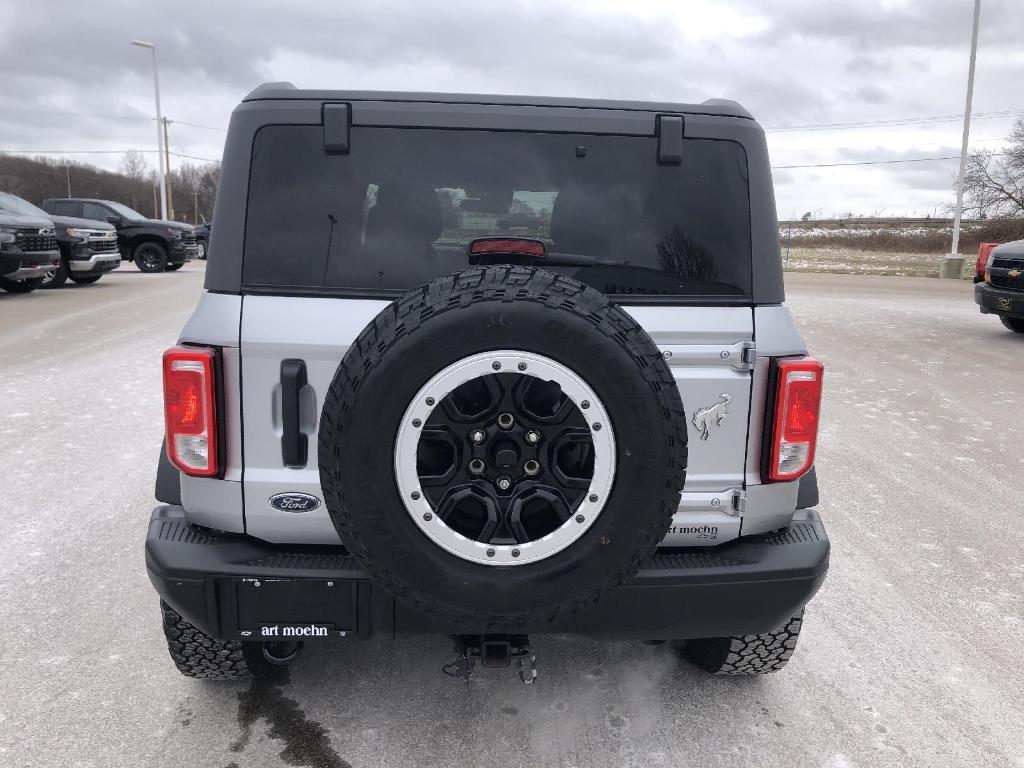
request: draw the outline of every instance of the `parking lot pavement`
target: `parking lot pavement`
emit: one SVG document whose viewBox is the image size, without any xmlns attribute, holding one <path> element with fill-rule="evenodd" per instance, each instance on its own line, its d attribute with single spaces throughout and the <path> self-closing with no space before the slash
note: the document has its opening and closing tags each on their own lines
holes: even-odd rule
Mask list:
<svg viewBox="0 0 1024 768">
<path fill-rule="evenodd" d="M 312 647 L 278 683 L 202 683 L 179 677 L 163 648 L 156 598 L 145 575 L 142 551 L 161 432 L 159 355 L 174 340 L 200 292 L 203 265 L 190 263 L 180 273 L 142 275 L 129 265 L 92 286 L 0 297 L 0 482 L 4 541 L 0 572 L 0 766 L 382 766 L 387 765 L 544 766 L 1022 766 L 1024 537 L 1022 369 L 1024 342 L 975 310 L 969 282 L 813 274 L 788 275 L 788 300 L 811 348 L 826 364 L 826 390 L 819 460 L 823 516 L 833 542 L 831 574 L 809 610 L 797 654 L 784 672 L 762 679 L 710 678 L 681 662 L 672 646 L 598 642 L 576 637 L 538 638 L 540 682 L 526 688 L 510 672 L 487 670 L 466 686 L 439 673 L 450 654 L 445 638 Z"/>
</svg>

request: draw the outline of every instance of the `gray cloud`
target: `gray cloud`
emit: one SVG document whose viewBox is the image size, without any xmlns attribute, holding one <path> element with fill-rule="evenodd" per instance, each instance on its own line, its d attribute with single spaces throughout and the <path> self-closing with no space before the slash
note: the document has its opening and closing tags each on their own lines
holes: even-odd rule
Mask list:
<svg viewBox="0 0 1024 768">
<path fill-rule="evenodd" d="M 442 90 L 690 101 L 721 95 L 744 103 L 767 127 L 955 113 L 961 104 L 971 7 L 965 2 L 916 0 L 899 5 L 788 0 L 767 4 L 748 0 L 679 6 L 656 0 L 635 0 L 599 10 L 571 0 L 513 0 L 500 4 L 453 0 L 441 5 L 410 0 L 382 0 L 360 7 L 321 0 L 285 7 L 269 0 L 237 4 L 184 0 L 172 6 L 99 0 L 61 3 L 59 10 L 40 8 L 36 0 L 0 0 L 0 18 L 18 20 L 0 27 L 0 149 L 149 149 L 155 144 L 149 52 L 128 46 L 132 37 L 158 43 L 165 114 L 173 119 L 171 150 L 203 157 L 219 157 L 223 133 L 185 125 L 190 122 L 222 128 L 240 97 L 263 80 L 290 79 L 300 86 L 410 90 Z M 1024 64 L 1012 55 L 1019 45 L 1013 0 L 985 0 L 976 110 L 1024 108 L 1016 83 L 1024 81 Z M 846 158 L 838 149 L 851 139 L 849 132 L 818 132 L 802 136 L 787 134 L 782 165 Z M 823 195 L 809 170 L 777 175 L 781 205 Z M 914 142 L 954 141 L 958 126 L 944 123 L 926 137 L 894 129 L 870 137 L 882 146 L 913 148 Z M 896 187 L 913 186 L 917 198 L 946 190 L 925 172 L 902 165 L 887 172 Z M 843 193 L 830 172 L 820 182 L 841 209 Z M 77 156 L 113 168 L 117 155 Z M 865 160 L 885 155 L 883 150 L 869 149 Z M 1009 93 L 1017 93 L 1021 102 L 1008 103 Z M 992 134 L 1007 127 L 987 124 Z"/>
</svg>

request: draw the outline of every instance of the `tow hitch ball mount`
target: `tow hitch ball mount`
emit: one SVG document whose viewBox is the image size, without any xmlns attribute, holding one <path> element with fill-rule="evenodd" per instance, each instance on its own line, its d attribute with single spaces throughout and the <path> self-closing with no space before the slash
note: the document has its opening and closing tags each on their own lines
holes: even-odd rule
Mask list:
<svg viewBox="0 0 1024 768">
<path fill-rule="evenodd" d="M 455 659 L 442 667 L 443 674 L 453 677 L 461 677 L 468 683 L 472 679 L 477 663 L 486 668 L 509 668 L 515 660 L 520 680 L 525 684 L 533 684 L 537 677 L 536 655 L 529 645 L 528 635 L 457 635 L 455 639 Z"/>
</svg>

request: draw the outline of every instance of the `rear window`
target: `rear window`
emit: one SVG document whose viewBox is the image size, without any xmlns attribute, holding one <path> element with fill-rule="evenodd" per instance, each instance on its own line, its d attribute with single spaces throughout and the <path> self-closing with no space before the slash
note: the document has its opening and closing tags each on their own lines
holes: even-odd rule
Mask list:
<svg viewBox="0 0 1024 768">
<path fill-rule="evenodd" d="M 696 297 L 742 299 L 751 293 L 750 215 L 745 152 L 737 142 L 685 139 L 682 165 L 658 165 L 655 138 L 492 131 L 352 127 L 350 155 L 325 154 L 320 126 L 268 126 L 259 131 L 253 147 L 242 280 L 247 288 L 293 288 L 314 292 L 389 297 L 468 266 L 467 247 L 475 238 L 495 236 L 543 240 L 548 254 L 533 263 L 578 279 L 607 294 L 622 297 Z"/>
</svg>

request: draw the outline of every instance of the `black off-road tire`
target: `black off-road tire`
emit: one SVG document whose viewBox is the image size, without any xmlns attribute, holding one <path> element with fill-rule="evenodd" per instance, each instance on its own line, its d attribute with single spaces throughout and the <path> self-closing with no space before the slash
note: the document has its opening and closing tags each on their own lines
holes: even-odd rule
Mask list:
<svg viewBox="0 0 1024 768">
<path fill-rule="evenodd" d="M 166 250 L 160 243 L 152 242 L 143 242 L 136 247 L 133 252 L 133 259 L 137 267 L 141 272 L 148 273 L 157 273 L 162 272 L 167 268 L 168 258 Z"/>
<path fill-rule="evenodd" d="M 0 287 L 8 292 L 18 294 L 23 294 L 31 292 L 39 288 L 43 278 L 36 278 L 17 280 L 0 277 Z"/>
<path fill-rule="evenodd" d="M 781 627 L 765 634 L 691 640 L 686 642 L 686 654 L 690 661 L 706 671 L 720 675 L 749 675 L 768 674 L 782 669 L 793 655 L 802 624 L 803 610 Z"/>
<path fill-rule="evenodd" d="M 359 335 L 342 361 L 325 397 L 319 433 L 319 468 L 326 506 L 343 542 L 377 584 L 408 605 L 446 622 L 450 630 L 476 632 L 540 626 L 588 607 L 633 575 L 665 536 L 684 484 L 687 453 L 685 414 L 676 383 L 657 346 L 633 318 L 599 292 L 573 279 L 530 268 L 505 266 L 470 269 L 433 280 L 386 307 Z M 571 369 L 592 387 L 608 412 L 616 440 L 616 477 L 604 509 L 583 536 L 551 557 L 521 566 L 495 567 L 468 561 L 449 553 L 422 534 L 399 497 L 394 472 L 395 435 L 404 412 L 419 389 L 440 370 L 468 356 L 504 348 L 544 355 Z"/>
<path fill-rule="evenodd" d="M 66 261 L 63 257 L 60 263 L 53 271 L 49 279 L 45 276 L 43 277 L 39 287 L 43 289 L 54 289 L 63 287 L 69 277 L 70 270 Z"/>
<path fill-rule="evenodd" d="M 244 643 L 237 641 L 221 641 L 209 636 L 187 621 L 165 602 L 161 601 L 162 623 L 170 655 L 180 673 L 188 677 L 219 680 L 240 679 L 256 675 L 264 675 L 273 669 L 263 658 L 259 643 Z"/>
<path fill-rule="evenodd" d="M 1001 316 L 1000 319 L 1001 323 L 1008 329 L 1017 333 L 1024 333 L 1024 318 L 1016 318 Z"/>
<path fill-rule="evenodd" d="M 97 275 L 79 276 L 71 275 L 70 279 L 76 284 L 83 285 L 88 285 L 93 284 L 100 280 L 103 275 Z"/>
</svg>

